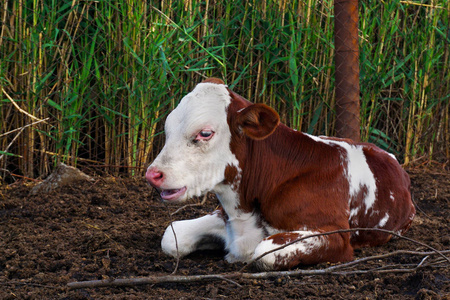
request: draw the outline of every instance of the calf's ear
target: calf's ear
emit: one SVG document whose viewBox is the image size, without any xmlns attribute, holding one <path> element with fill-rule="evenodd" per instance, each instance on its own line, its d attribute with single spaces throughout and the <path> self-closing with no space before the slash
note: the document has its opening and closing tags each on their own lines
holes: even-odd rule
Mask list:
<svg viewBox="0 0 450 300">
<path fill-rule="evenodd" d="M 238 113 L 237 121 L 237 125 L 241 128 L 245 135 L 251 138 L 256 140 L 260 140 L 264 139 L 270 135 L 274 132 L 279 123 L 279 116 L 277 112 L 268 106 L 264 104 L 254 104 L 245 108 Z"/>
</svg>

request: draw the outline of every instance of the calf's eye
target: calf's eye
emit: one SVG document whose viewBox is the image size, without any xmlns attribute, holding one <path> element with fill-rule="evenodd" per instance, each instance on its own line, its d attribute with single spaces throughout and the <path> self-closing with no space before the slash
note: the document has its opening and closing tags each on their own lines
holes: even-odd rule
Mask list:
<svg viewBox="0 0 450 300">
<path fill-rule="evenodd" d="M 211 136 L 212 135 L 212 131 L 200 131 L 199 135 L 202 137 L 206 138 Z"/>
<path fill-rule="evenodd" d="M 197 133 L 197 134 L 194 141 L 198 141 L 203 140 L 201 141 L 206 141 L 210 139 L 211 139 L 214 134 L 214 131 L 208 129 L 204 129 Z"/>
</svg>

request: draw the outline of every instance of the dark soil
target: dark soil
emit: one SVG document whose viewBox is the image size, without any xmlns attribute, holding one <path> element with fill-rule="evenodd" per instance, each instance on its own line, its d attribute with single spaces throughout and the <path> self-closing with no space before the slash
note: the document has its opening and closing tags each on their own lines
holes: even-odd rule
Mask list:
<svg viewBox="0 0 450 300">
<path fill-rule="evenodd" d="M 175 269 L 176 260 L 163 254 L 160 247 L 160 240 L 163 232 L 171 220 L 193 218 L 209 213 L 217 206 L 217 201 L 211 195 L 204 206 L 190 206 L 171 216 L 181 205 L 163 204 L 143 179 L 97 178 L 96 182 L 83 182 L 64 187 L 47 194 L 29 195 L 33 184 L 22 182 L 0 187 L 0 299 L 223 299 L 281 299 L 292 298 L 321 299 L 450 299 L 450 264 L 446 263 L 407 272 L 372 273 L 353 275 L 325 275 L 260 279 L 238 279 L 234 282 L 228 281 L 213 281 L 176 284 L 166 283 L 128 287 L 108 287 L 71 290 L 66 286 L 68 282 L 102 279 L 168 275 Z M 435 172 L 410 170 L 413 192 L 418 211 L 412 227 L 405 236 L 441 250 L 450 250 L 450 173 L 442 171 Z M 226 273 L 240 270 L 243 264 L 229 264 L 223 260 L 223 252 L 198 252 L 180 260 L 177 275 L 186 275 Z M 427 248 L 403 239 L 396 239 L 383 246 L 354 251 L 357 258 L 389 253 L 399 249 L 428 252 Z M 409 264 L 418 265 L 424 257 L 404 254 L 356 265 L 357 269 L 365 270 L 399 263 L 398 269 Z M 309 269 L 326 269 L 326 264 L 304 268 Z M 438 258 L 433 256 L 425 260 L 424 264 Z"/>
</svg>

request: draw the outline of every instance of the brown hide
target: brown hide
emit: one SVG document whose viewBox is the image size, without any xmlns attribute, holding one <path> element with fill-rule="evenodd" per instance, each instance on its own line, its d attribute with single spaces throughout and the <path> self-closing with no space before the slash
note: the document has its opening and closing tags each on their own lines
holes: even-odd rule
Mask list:
<svg viewBox="0 0 450 300">
<path fill-rule="evenodd" d="M 377 185 L 377 200 L 367 216 L 364 209 L 360 209 L 355 222 L 349 224 L 349 210 L 357 206 L 361 207 L 366 194 L 363 186 L 349 208 L 349 183 L 344 174 L 346 163 L 342 160 L 344 149 L 337 145 L 318 142 L 303 133 L 293 130 L 280 123 L 271 135 L 264 139 L 256 138 L 247 132 L 240 116 L 252 104 L 229 89 L 232 101 L 228 109 L 228 123 L 232 134 L 231 149 L 238 159 L 242 173 L 240 177 L 233 176 L 237 171 L 228 170 L 226 175 L 227 181 L 239 188 L 240 206 L 245 212 L 260 211 L 262 219 L 275 228 L 289 231 L 307 228 L 312 230 L 319 229 L 323 231 L 358 227 L 373 228 L 378 225 L 385 212 L 389 212 L 389 220 L 383 228 L 400 232 L 407 231 L 415 213 L 409 194 L 409 177 L 396 160 L 384 151 L 369 143 L 356 143 L 347 139 L 327 138 L 331 140 L 347 142 L 352 145 L 361 145 L 369 166 L 374 175 Z M 384 233 L 364 231 L 351 235 L 351 242 L 354 247 L 379 245 L 388 241 L 391 237 Z M 392 190 L 395 194 L 395 201 L 389 200 Z M 350 234 L 343 234 L 343 238 L 348 241 Z"/>
</svg>

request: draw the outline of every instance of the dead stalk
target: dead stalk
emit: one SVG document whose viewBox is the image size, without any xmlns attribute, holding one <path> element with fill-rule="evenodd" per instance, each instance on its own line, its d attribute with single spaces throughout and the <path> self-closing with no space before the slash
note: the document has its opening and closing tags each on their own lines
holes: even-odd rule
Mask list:
<svg viewBox="0 0 450 300">
<path fill-rule="evenodd" d="M 166 276 L 153 276 L 133 278 L 97 280 L 80 282 L 71 282 L 67 284 L 70 289 L 75 289 L 101 287 L 116 286 L 134 286 L 147 284 L 168 283 L 177 283 L 208 282 L 215 280 L 227 281 L 239 286 L 234 280 L 241 279 L 264 279 L 278 277 L 282 276 L 289 277 L 327 275 L 346 275 L 369 274 L 404 273 L 411 273 L 423 268 L 432 266 L 433 263 L 424 264 L 425 258 L 418 265 L 412 268 L 405 268 L 404 265 L 393 265 L 394 269 L 377 269 L 377 268 L 365 270 L 339 270 L 334 268 L 335 266 L 322 269 L 308 270 L 300 269 L 289 271 L 280 271 L 253 273 L 245 273 L 237 272 L 222 274 L 201 275 L 179 276 L 170 275 Z M 435 252 L 415 252 L 421 255 L 435 255 Z M 378 259 L 381 256 L 372 256 L 372 260 Z M 393 256 L 393 253 L 386 255 Z M 444 251 L 447 253 L 450 251 Z"/>
<path fill-rule="evenodd" d="M 314 269 L 310 270 L 300 269 L 288 271 L 277 271 L 254 273 L 243 273 L 244 267 L 237 272 L 221 274 L 201 275 L 179 276 L 173 275 L 176 270 L 171 275 L 163 276 L 152 276 L 135 278 L 115 279 L 98 280 L 79 282 L 72 282 L 68 283 L 68 288 L 73 289 L 114 286 L 132 286 L 148 284 L 167 283 L 187 283 L 208 281 L 215 280 L 227 281 L 239 286 L 234 280 L 241 279 L 264 279 L 283 276 L 306 276 L 329 275 L 346 275 L 369 274 L 402 273 L 410 273 L 428 267 L 448 267 L 450 260 L 445 254 L 450 253 L 450 250 L 439 251 L 432 247 L 421 242 L 401 236 L 391 231 L 381 229 L 355 228 L 357 229 L 341 230 L 306 236 L 293 242 L 298 242 L 304 239 L 313 237 L 345 232 L 368 230 L 379 231 L 395 235 L 401 238 L 420 245 L 432 250 L 425 252 L 405 250 L 400 250 L 393 252 L 380 255 L 371 256 L 321 269 Z M 390 265 L 369 269 L 353 269 L 366 261 L 377 260 L 394 256 L 400 254 L 404 254 L 425 257 L 417 264 L 402 264 Z M 431 261 L 430 256 L 438 255 L 442 257 Z M 267 252 L 259 257 L 266 255 L 271 252 Z M 178 268 L 179 255 L 177 258 L 177 266 Z M 289 245 L 284 245 L 275 251 Z"/>
<path fill-rule="evenodd" d="M 47 119 L 40 120 L 24 126 L 19 128 L 17 128 L 8 132 L 1 134 L 0 137 L 2 137 L 8 135 L 17 131 L 22 131 L 24 128 L 35 125 L 39 123 L 44 122 L 48 120 L 49 120 L 49 118 L 45 118 Z"/>
<path fill-rule="evenodd" d="M 13 139 L 6 148 L 6 149 L 2 150 L 6 153 L 9 149 L 17 139 L 24 130 L 24 129 L 28 127 L 36 124 L 42 122 L 44 122 L 49 119 L 48 118 L 46 119 L 37 121 L 33 123 L 29 124 L 26 125 L 22 127 L 6 133 L 1 135 L 0 136 L 0 137 L 11 133 L 17 131 L 19 131 Z M 0 160 L 3 158 L 5 154 L 3 154 L 0 156 Z"/>
<path fill-rule="evenodd" d="M 202 201 L 200 203 L 188 204 L 183 206 L 179 208 L 174 212 L 171 213 L 171 217 L 172 216 L 180 212 L 186 208 L 188 207 L 192 207 L 203 206 L 205 203 L 207 199 L 207 194 L 205 194 Z"/>
<path fill-rule="evenodd" d="M 2 88 L 2 91 L 11 103 L 22 113 L 26 115 L 32 119 L 36 120 L 40 122 L 45 122 L 46 118 L 45 120 L 42 120 L 32 115 L 21 108 L 19 106 L 6 91 Z"/>
<path fill-rule="evenodd" d="M 176 248 L 177 252 L 176 263 L 175 268 L 171 274 L 172 275 L 176 274 L 176 273 L 178 269 L 180 260 L 180 256 L 179 252 L 177 236 L 175 231 L 173 227 L 173 223 L 172 214 L 170 214 L 167 206 L 165 202 L 163 202 L 164 205 L 168 213 L 170 220 L 170 226 L 172 231 L 174 235 Z"/>
</svg>

